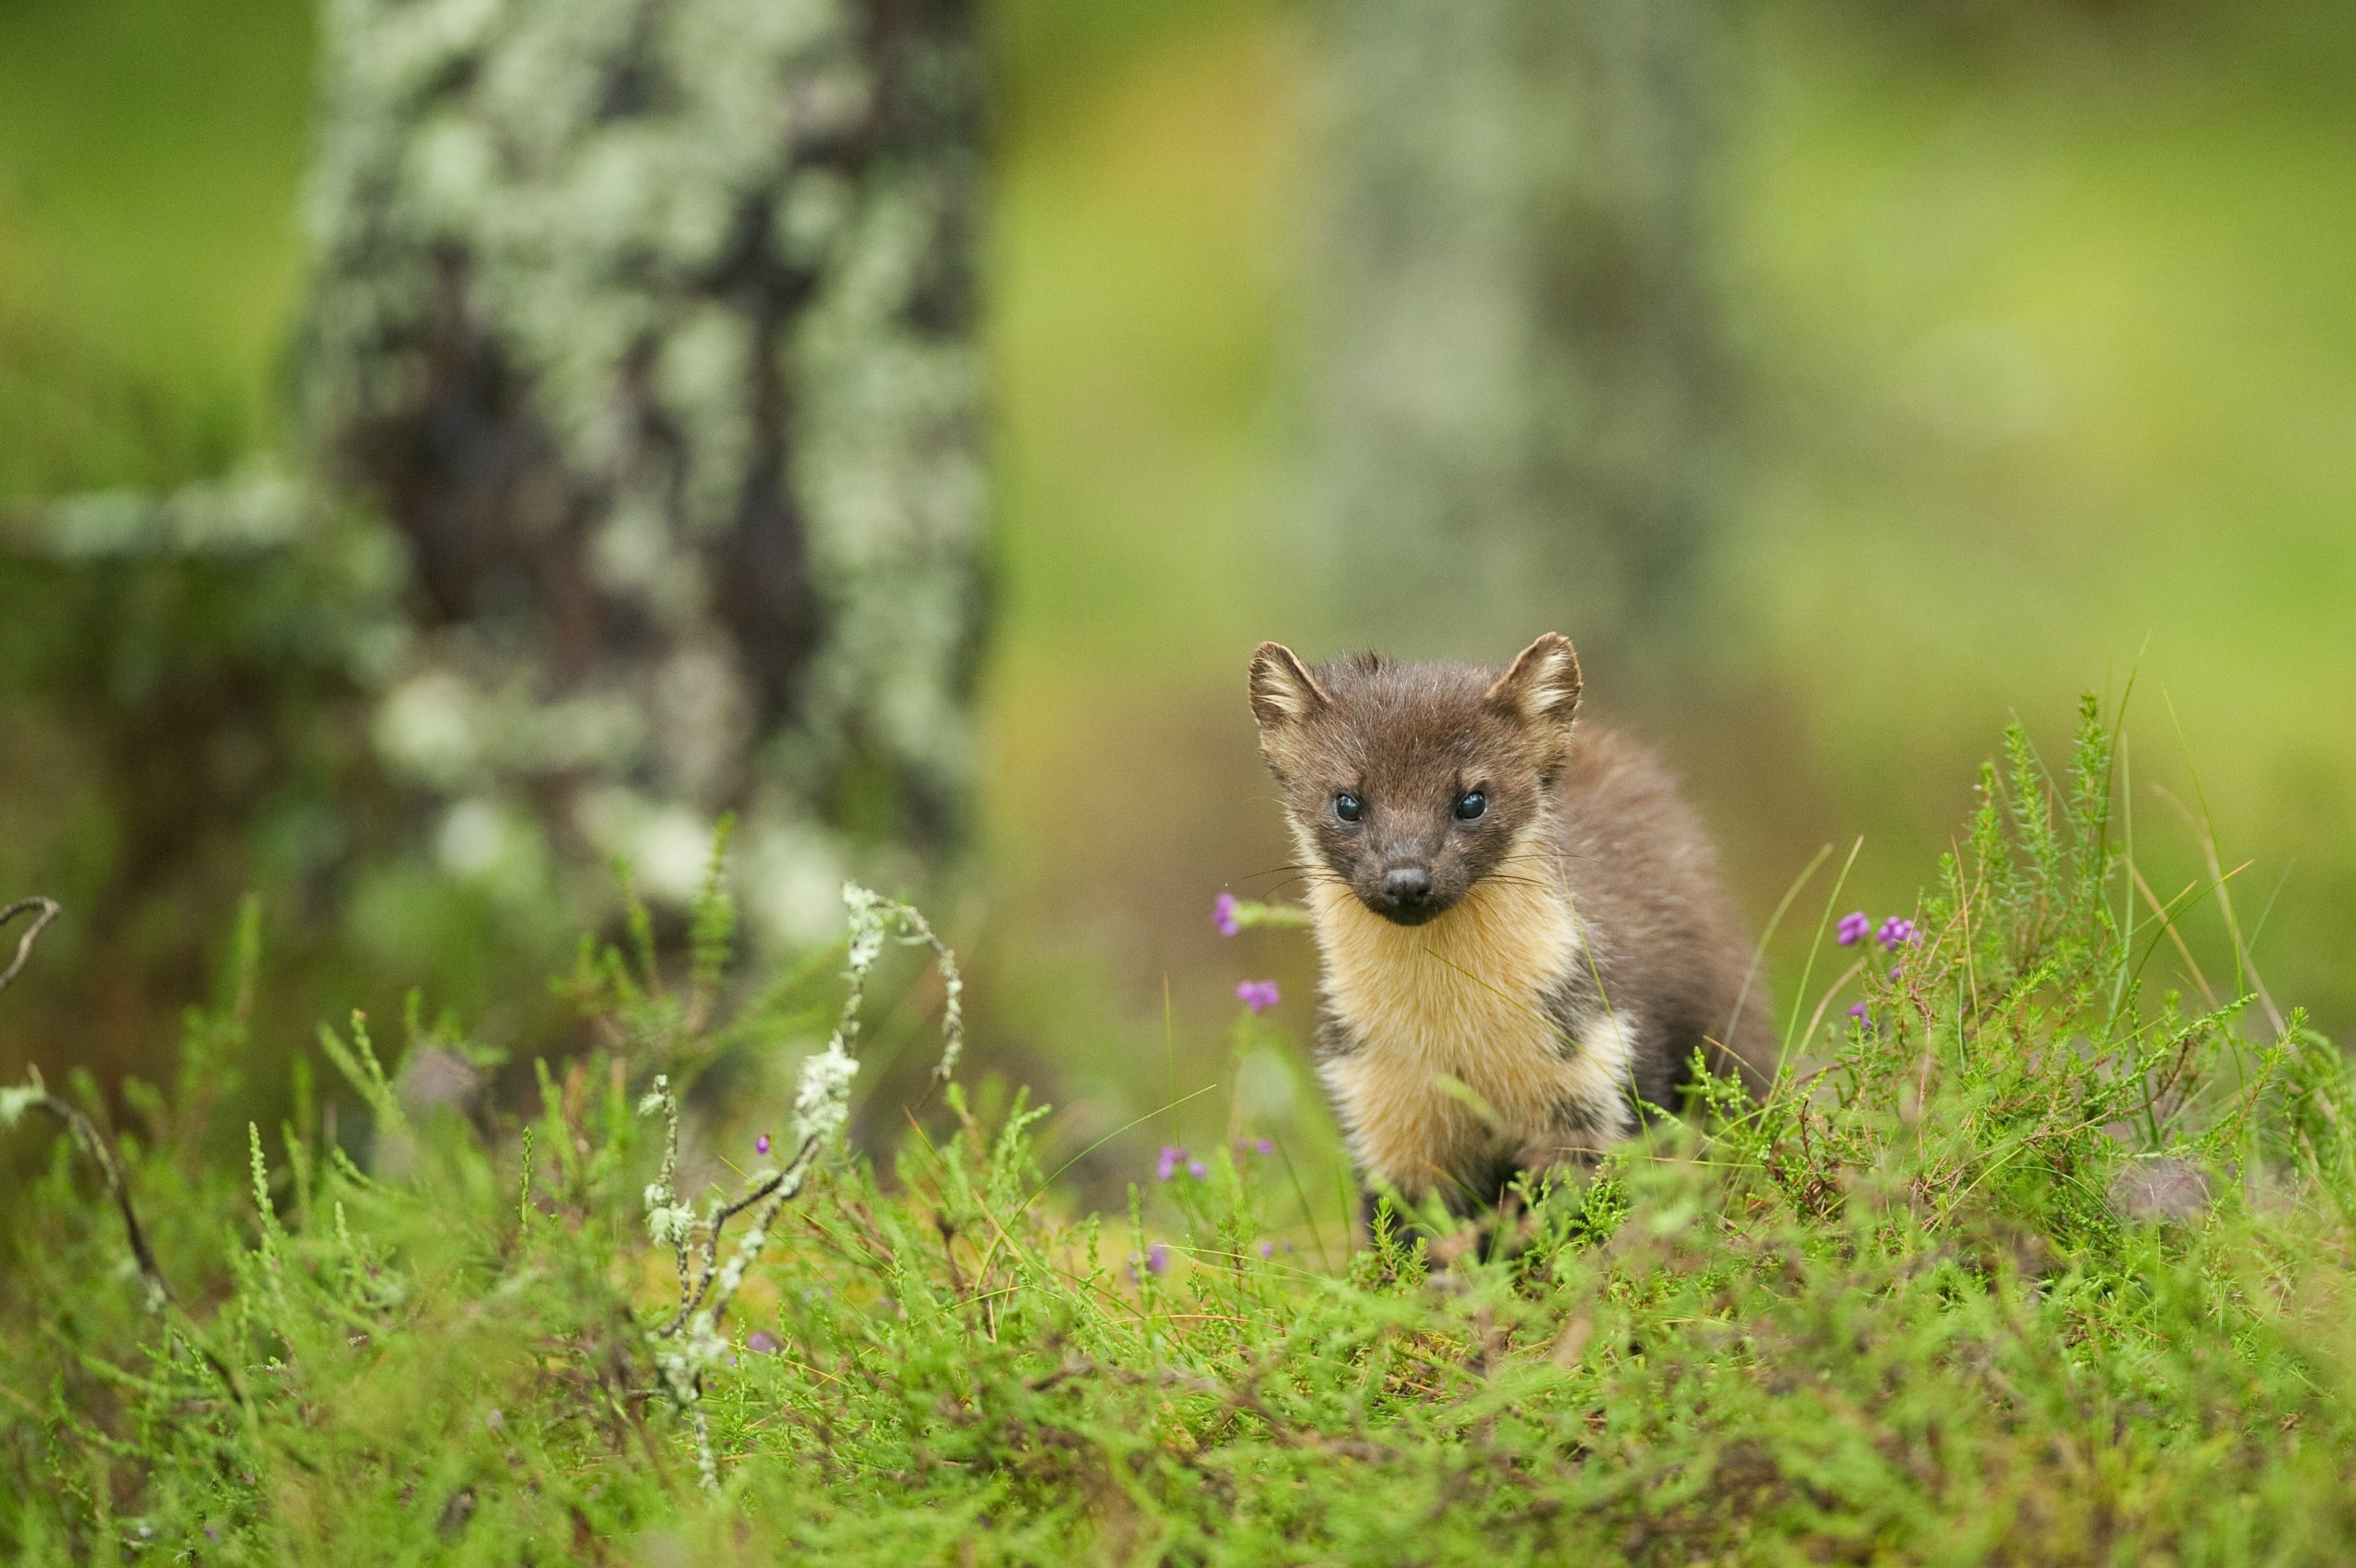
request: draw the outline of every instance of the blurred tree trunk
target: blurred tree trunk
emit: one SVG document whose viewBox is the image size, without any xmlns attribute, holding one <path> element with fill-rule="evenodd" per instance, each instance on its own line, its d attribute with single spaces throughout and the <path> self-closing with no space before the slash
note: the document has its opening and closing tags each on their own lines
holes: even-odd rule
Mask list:
<svg viewBox="0 0 2356 1568">
<path fill-rule="evenodd" d="M 982 102 L 976 0 L 329 0 L 324 50 L 324 129 L 312 199 L 317 271 L 301 356 L 305 419 L 335 487 L 370 496 L 406 542 L 412 567 L 409 636 L 373 728 L 380 759 L 434 804 L 431 837 L 445 867 L 528 890 L 551 873 L 581 889 L 618 854 L 657 897 L 681 897 L 699 878 L 712 822 L 734 811 L 746 902 L 772 933 L 802 940 L 835 930 L 843 870 L 897 875 L 951 834 L 963 797 L 983 513 L 976 285 Z"/>
<path fill-rule="evenodd" d="M 1313 509 L 1346 635 L 1391 648 L 1506 653 L 1537 629 L 1561 628 L 1585 646 L 1640 647 L 1676 608 L 1712 514 L 1720 443 L 1720 361 L 1710 303 L 1708 191 L 1724 70 L 1719 0 L 1335 0 L 1324 9 L 1324 153 L 1313 398 L 1316 435 Z"/>
</svg>

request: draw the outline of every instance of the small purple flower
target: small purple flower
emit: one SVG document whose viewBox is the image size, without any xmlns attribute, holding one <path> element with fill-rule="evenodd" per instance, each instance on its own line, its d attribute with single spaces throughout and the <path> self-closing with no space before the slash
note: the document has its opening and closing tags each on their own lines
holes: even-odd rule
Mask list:
<svg viewBox="0 0 2356 1568">
<path fill-rule="evenodd" d="M 1861 1001 L 1853 1004 L 1848 1010 L 1848 1016 L 1862 1022 L 1868 1019 L 1868 1011 L 1867 1004 Z"/>
<path fill-rule="evenodd" d="M 1275 1154 L 1275 1146 L 1272 1141 L 1264 1137 L 1258 1140 L 1255 1144 L 1256 1153 L 1265 1155 Z"/>
<path fill-rule="evenodd" d="M 1271 1259 L 1275 1254 L 1276 1250 L 1274 1241 L 1269 1240 L 1262 1240 L 1258 1245 L 1258 1254 L 1264 1260 Z"/>
<path fill-rule="evenodd" d="M 756 1330 L 746 1339 L 745 1348 L 755 1354 L 771 1355 L 776 1353 L 781 1348 L 780 1342 L 766 1330 Z"/>
<path fill-rule="evenodd" d="M 1901 980 L 1902 972 L 1902 965 L 1893 964 L 1888 972 L 1888 979 L 1892 983 L 1896 983 Z"/>
<path fill-rule="evenodd" d="M 1214 923 L 1222 937 L 1235 937 L 1241 928 L 1237 918 L 1237 900 L 1232 894 L 1223 892 L 1215 897 L 1214 908 Z"/>
<path fill-rule="evenodd" d="M 766 1133 L 757 1136 L 755 1143 L 756 1154 L 766 1157 L 770 1152 L 772 1145 L 771 1136 Z"/>
<path fill-rule="evenodd" d="M 1164 1145 L 1160 1151 L 1156 1166 L 1156 1181 L 1168 1182 L 1182 1164 L 1188 1159 L 1188 1152 L 1184 1147 Z"/>
<path fill-rule="evenodd" d="M 1893 916 L 1885 920 L 1876 934 L 1878 940 L 1888 949 L 1892 950 L 1920 941 L 1920 933 L 1914 922 L 1901 917 Z"/>
<path fill-rule="evenodd" d="M 1206 1175 L 1206 1167 L 1201 1160 L 1190 1160 L 1185 1166 L 1189 1175 L 1197 1179 L 1203 1179 Z"/>
<path fill-rule="evenodd" d="M 1844 916 L 1837 925 L 1837 937 L 1838 944 L 1845 947 L 1854 945 L 1865 937 L 1871 925 L 1869 916 L 1862 909 Z"/>
<path fill-rule="evenodd" d="M 1277 1006 L 1281 999 L 1278 984 L 1274 980 L 1243 982 L 1237 986 L 1236 993 L 1238 999 L 1254 1014 Z"/>
<path fill-rule="evenodd" d="M 1157 1241 L 1149 1246 L 1145 1261 L 1146 1269 L 1156 1275 L 1168 1272 L 1171 1260 L 1169 1247 L 1164 1243 Z"/>
</svg>

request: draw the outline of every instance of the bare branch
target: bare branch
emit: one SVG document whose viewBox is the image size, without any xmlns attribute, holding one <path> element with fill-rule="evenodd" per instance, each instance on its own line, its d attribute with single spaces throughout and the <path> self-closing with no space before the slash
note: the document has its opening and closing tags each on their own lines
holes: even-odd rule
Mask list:
<svg viewBox="0 0 2356 1568">
<path fill-rule="evenodd" d="M 155 1310 L 177 1304 L 156 1263 L 131 1201 L 123 1171 L 110 1141 L 84 1112 L 47 1090 L 37 1070 L 33 1071 L 29 1088 L 10 1090 L 10 1111 L 41 1111 L 63 1122 L 76 1144 L 98 1165 L 124 1225 L 130 1247 Z"/>
<path fill-rule="evenodd" d="M 171 1291 L 150 1246 L 133 1203 L 126 1176 L 112 1142 L 86 1112 L 49 1092 L 37 1069 L 31 1069 L 26 1086 L 0 1090 L 0 1130 L 11 1126 L 27 1111 L 40 1111 L 63 1123 L 76 1144 L 100 1169 L 123 1224 L 151 1309 L 161 1315 L 178 1308 L 184 1321 L 194 1324 Z M 14 959 L 0 975 L 0 991 L 11 983 L 27 965 L 37 937 L 62 910 L 57 900 L 36 896 L 0 908 L 0 928 L 28 912 L 37 911 L 37 917 L 20 940 Z M 192 1336 L 191 1342 L 232 1394 L 244 1403 L 245 1394 L 235 1377 L 199 1337 Z"/>
<path fill-rule="evenodd" d="M 23 914 L 37 911 L 37 917 L 20 940 L 14 959 L 4 972 L 0 972 L 0 990 L 4 990 L 16 980 L 28 961 L 35 943 L 45 929 L 61 911 L 61 906 L 53 899 L 37 896 L 17 901 L 0 910 L 0 928 L 4 928 Z"/>
</svg>

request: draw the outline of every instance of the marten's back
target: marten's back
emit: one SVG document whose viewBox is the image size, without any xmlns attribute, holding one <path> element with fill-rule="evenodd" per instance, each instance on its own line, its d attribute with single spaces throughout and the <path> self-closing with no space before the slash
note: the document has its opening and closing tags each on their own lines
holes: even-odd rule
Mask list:
<svg viewBox="0 0 2356 1568">
<path fill-rule="evenodd" d="M 1776 1053 L 1765 996 L 1755 983 L 1743 993 L 1755 954 L 1724 885 L 1714 846 L 1659 758 L 1644 745 L 1609 729 L 1588 725 L 1575 734 L 1551 799 L 1554 838 L 1607 1002 L 1644 1022 L 1644 1041 L 1638 1051 L 1638 1089 L 1652 1104 L 1673 1106 L 1696 1046 L 1715 1042 L 1705 1053 L 1716 1071 L 1738 1070 L 1755 1093 L 1773 1073 Z"/>
</svg>

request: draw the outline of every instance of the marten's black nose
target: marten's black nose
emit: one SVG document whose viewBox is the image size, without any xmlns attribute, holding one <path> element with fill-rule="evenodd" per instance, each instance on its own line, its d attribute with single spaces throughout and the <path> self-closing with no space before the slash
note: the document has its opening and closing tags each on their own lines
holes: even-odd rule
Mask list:
<svg viewBox="0 0 2356 1568">
<path fill-rule="evenodd" d="M 1421 905 L 1430 894 L 1433 884 L 1429 871 L 1419 865 L 1391 869 L 1385 874 L 1383 886 L 1386 901 L 1395 908 L 1408 908 Z"/>
</svg>

